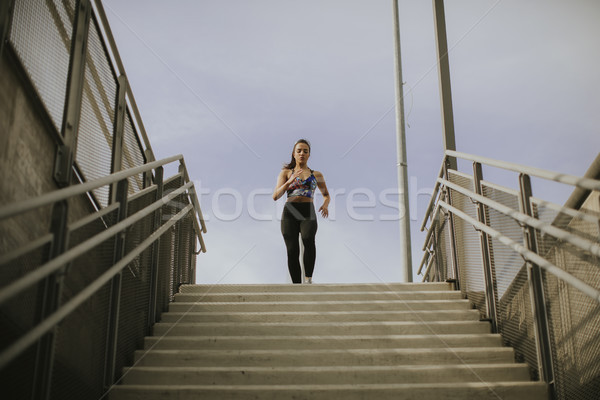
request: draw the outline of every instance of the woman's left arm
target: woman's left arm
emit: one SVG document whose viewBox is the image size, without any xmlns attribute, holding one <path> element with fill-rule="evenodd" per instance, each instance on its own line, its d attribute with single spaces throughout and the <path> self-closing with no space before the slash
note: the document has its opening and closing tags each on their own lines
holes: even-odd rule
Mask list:
<svg viewBox="0 0 600 400">
<path fill-rule="evenodd" d="M 324 218 L 328 218 L 328 206 L 330 202 L 330 196 L 326 184 L 323 174 L 319 171 L 315 171 L 314 173 L 317 183 L 319 189 L 324 199 L 323 205 L 319 209 L 319 211 Z"/>
</svg>

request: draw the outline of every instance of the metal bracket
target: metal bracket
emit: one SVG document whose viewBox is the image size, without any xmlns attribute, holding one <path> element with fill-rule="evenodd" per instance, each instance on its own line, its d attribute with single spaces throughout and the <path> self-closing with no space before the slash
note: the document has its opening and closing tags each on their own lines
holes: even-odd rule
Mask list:
<svg viewBox="0 0 600 400">
<path fill-rule="evenodd" d="M 53 178 L 59 187 L 65 187 L 70 185 L 70 175 L 69 170 L 72 166 L 73 162 L 73 154 L 71 151 L 69 146 L 63 144 L 59 144 L 56 149 Z"/>
</svg>

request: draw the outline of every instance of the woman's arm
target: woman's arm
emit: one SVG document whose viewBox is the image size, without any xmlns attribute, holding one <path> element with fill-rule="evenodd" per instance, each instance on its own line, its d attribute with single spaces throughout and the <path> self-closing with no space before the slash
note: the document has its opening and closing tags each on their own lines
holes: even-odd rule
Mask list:
<svg viewBox="0 0 600 400">
<path fill-rule="evenodd" d="M 302 173 L 301 169 L 291 174 L 289 179 L 287 175 L 290 170 L 283 169 L 278 176 L 277 183 L 272 197 L 274 201 L 275 201 L 282 197 L 285 192 L 286 192 L 288 188 L 298 176 Z"/>
<path fill-rule="evenodd" d="M 316 177 L 318 187 L 324 199 L 323 205 L 318 209 L 323 217 L 326 218 L 328 217 L 328 206 L 330 202 L 330 196 L 326 184 L 325 179 L 322 173 L 318 171 L 314 171 L 315 179 Z"/>
</svg>

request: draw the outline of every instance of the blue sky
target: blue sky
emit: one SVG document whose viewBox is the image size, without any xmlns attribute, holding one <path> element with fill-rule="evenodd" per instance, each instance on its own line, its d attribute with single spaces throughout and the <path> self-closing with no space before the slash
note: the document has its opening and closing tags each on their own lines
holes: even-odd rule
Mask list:
<svg viewBox="0 0 600 400">
<path fill-rule="evenodd" d="M 207 222 L 207 253 L 198 257 L 198 283 L 290 283 L 279 222 L 283 199 L 275 204 L 270 196 L 282 163 L 289 161 L 292 145 L 298 137 L 310 139 L 313 148 L 309 166 L 323 173 L 335 197 L 330 220 L 319 220 L 315 282 L 396 282 L 402 279 L 399 263 L 399 231 L 393 194 L 397 184 L 394 90 L 392 1 L 284 0 L 173 1 L 103 0 L 104 6 L 157 159 L 182 153 L 201 194 L 201 203 Z M 600 3 L 594 1 L 446 0 L 446 12 L 457 149 L 464 152 L 582 176 L 600 149 L 600 75 L 596 72 L 600 61 Z M 418 267 L 424 235 L 418 231 L 443 153 L 432 7 L 430 1 L 402 0 L 399 5 L 407 130 L 407 146 L 414 271 Z M 570 188 L 534 181 L 534 195 L 561 203 L 569 196 Z M 485 169 L 486 178 L 515 188 L 515 176 Z M 460 164 L 463 171 L 469 172 L 469 164 Z"/>
</svg>

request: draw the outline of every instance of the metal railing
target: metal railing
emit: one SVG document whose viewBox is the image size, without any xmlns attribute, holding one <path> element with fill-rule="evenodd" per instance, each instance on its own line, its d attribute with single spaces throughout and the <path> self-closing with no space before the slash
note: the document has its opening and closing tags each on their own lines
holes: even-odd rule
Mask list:
<svg viewBox="0 0 600 400">
<path fill-rule="evenodd" d="M 205 251 L 202 233 L 206 231 L 192 182 L 187 179 L 182 156 L 174 156 L 92 181 L 62 189 L 0 209 L 0 223 L 9 223 L 23 214 L 51 210 L 52 223 L 48 234 L 0 256 L 0 266 L 6 279 L 0 289 L 0 316 L 4 338 L 0 358 L 4 393 L 10 393 L 18 398 L 99 398 L 115 381 L 144 336 L 150 333 L 151 326 L 156 322 L 182 283 L 195 283 L 195 259 L 197 238 L 200 244 L 200 251 Z M 117 183 L 116 202 L 109 207 L 95 210 L 82 217 L 78 209 L 92 190 Z M 138 173 L 153 172 L 154 184 L 132 196 L 128 196 L 128 179 Z M 180 173 L 162 181 L 163 165 L 180 162 Z M 90 353 L 96 352 L 97 358 L 89 359 Z"/>
<path fill-rule="evenodd" d="M 554 399 L 594 399 L 600 391 L 600 280 L 600 180 L 551 172 L 540 169 L 447 150 L 420 230 L 428 230 L 423 248 L 424 253 L 418 272 L 425 281 L 452 281 L 490 323 L 494 332 L 501 333 L 505 344 L 513 347 L 518 361 L 528 362 L 533 379 L 541 379 L 549 384 Z M 532 195 L 531 177 L 574 186 L 581 199 L 569 199 L 568 204 L 579 204 L 577 210 L 537 198 Z M 518 191 L 483 180 L 483 167 L 497 168 L 517 174 Z M 473 170 L 468 174 L 449 168 L 451 158 L 472 162 Z M 597 179 L 598 170 L 591 176 Z"/>
<path fill-rule="evenodd" d="M 132 356 L 182 283 L 195 283 L 196 254 L 206 249 L 202 235 L 206 230 L 197 198 L 182 155 L 156 161 L 100 0 L 8 0 L 0 2 L 0 50 L 3 84 L 9 84 L 4 103 L 20 118 L 32 123 L 7 125 L 6 143 L 19 143 L 35 156 L 23 160 L 16 150 L 6 149 L 0 186 L 3 194 L 0 209 L 0 381 L 3 399 L 101 399 L 118 379 L 124 367 L 132 364 Z M 178 172 L 163 180 L 164 168 Z"/>
</svg>

